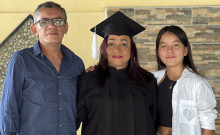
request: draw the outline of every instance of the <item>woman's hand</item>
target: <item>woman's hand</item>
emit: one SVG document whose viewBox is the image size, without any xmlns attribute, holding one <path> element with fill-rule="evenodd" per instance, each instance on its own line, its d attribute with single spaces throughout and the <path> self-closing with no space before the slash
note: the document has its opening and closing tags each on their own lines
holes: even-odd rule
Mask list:
<svg viewBox="0 0 220 135">
<path fill-rule="evenodd" d="M 90 72 L 95 70 L 95 67 L 93 66 L 89 66 L 86 70 L 85 72 Z"/>
</svg>

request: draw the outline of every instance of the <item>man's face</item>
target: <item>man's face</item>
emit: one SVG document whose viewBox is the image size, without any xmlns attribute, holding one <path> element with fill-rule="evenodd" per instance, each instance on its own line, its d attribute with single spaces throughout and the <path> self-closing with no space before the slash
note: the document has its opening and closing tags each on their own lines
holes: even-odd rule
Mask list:
<svg viewBox="0 0 220 135">
<path fill-rule="evenodd" d="M 31 27 L 32 32 L 37 36 L 39 37 L 39 40 L 41 44 L 61 44 L 64 34 L 66 34 L 68 30 L 68 25 L 69 24 L 65 23 L 61 26 L 55 26 L 51 20 L 48 26 L 49 27 L 42 27 L 41 28 L 40 23 L 33 24 Z M 39 11 L 38 18 L 37 16 L 37 21 L 44 19 L 64 19 L 64 16 L 62 10 L 58 8 L 40 8 Z"/>
</svg>

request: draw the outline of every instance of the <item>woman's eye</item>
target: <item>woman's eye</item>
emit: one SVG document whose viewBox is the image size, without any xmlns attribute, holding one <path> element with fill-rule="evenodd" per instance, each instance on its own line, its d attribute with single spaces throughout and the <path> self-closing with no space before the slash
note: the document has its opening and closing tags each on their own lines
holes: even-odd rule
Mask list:
<svg viewBox="0 0 220 135">
<path fill-rule="evenodd" d="M 109 43 L 107 44 L 109 47 L 113 47 L 115 45 L 113 43 Z"/>
<path fill-rule="evenodd" d="M 127 44 L 123 44 L 120 46 L 124 47 L 128 45 Z"/>
</svg>

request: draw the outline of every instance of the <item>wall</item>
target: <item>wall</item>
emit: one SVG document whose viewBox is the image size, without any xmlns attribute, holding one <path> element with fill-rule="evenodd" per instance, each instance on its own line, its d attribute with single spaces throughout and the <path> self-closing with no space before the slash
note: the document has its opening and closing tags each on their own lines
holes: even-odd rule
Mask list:
<svg viewBox="0 0 220 135">
<path fill-rule="evenodd" d="M 127 7 L 156 6 L 154 7 L 161 6 L 173 6 L 206 5 L 220 5 L 220 1 L 216 0 L 186 0 L 182 1 L 164 0 L 105 0 L 61 0 L 63 1 L 57 0 L 53 0 L 60 4 L 65 8 L 68 13 L 68 20 L 70 28 L 68 33 L 64 39 L 64 43 L 77 54 L 81 57 L 85 63 L 86 67 L 90 65 L 94 65 L 97 61 L 93 61 L 91 57 L 91 51 L 92 33 L 88 30 L 105 18 L 105 7 L 119 7 L 117 6 Z M 33 13 L 38 4 L 46 1 L 44 0 L 31 1 L 29 0 L 13 0 L 9 2 L 8 0 L 0 0 L 0 18 L 4 18 L 0 22 L 0 43 L 19 25 L 21 21 L 25 19 L 28 15 Z M 99 37 L 98 41 L 100 45 L 102 39 Z"/>
</svg>

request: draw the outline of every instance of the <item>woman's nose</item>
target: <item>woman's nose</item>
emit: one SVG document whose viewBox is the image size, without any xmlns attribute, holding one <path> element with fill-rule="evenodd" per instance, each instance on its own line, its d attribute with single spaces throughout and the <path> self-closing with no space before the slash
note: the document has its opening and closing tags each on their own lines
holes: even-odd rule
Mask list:
<svg viewBox="0 0 220 135">
<path fill-rule="evenodd" d="M 115 45 L 114 50 L 115 51 L 120 51 L 120 45 Z"/>
</svg>

